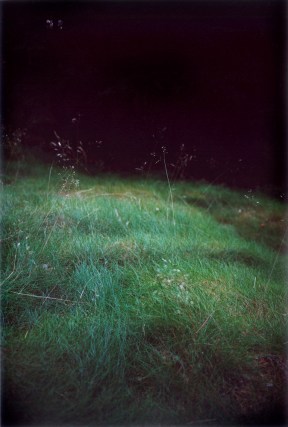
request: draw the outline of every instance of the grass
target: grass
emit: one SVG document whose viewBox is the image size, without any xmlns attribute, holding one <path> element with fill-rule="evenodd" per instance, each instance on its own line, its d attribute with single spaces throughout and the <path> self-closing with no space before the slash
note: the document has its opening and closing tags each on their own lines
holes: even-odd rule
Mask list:
<svg viewBox="0 0 288 427">
<path fill-rule="evenodd" d="M 16 164 L 8 163 L 2 193 L 2 287 L 2 324 L 4 412 L 4 422 L 18 424 L 100 424 L 244 424 L 279 423 L 284 420 L 285 404 L 285 331 L 287 315 L 285 296 L 285 233 L 287 221 L 283 204 L 259 194 L 232 191 L 221 186 L 185 182 L 169 183 L 151 179 L 122 178 L 111 175 L 91 177 L 42 165 L 23 162 L 15 173 Z"/>
</svg>

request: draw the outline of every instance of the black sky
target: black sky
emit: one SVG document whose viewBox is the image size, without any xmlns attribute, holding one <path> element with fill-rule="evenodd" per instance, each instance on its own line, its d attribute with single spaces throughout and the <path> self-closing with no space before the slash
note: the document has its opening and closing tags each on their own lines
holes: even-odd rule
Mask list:
<svg viewBox="0 0 288 427">
<path fill-rule="evenodd" d="M 113 2 L 6 2 L 2 3 L 3 39 L 3 107 L 4 123 L 8 128 L 25 127 L 29 130 L 26 143 L 48 144 L 53 138 L 53 130 L 73 141 L 79 137 L 85 142 L 91 164 L 101 157 L 112 170 L 121 169 L 132 172 L 155 151 L 155 134 L 160 146 L 166 145 L 170 162 L 174 162 L 181 145 L 196 158 L 190 163 L 189 176 L 212 180 L 223 174 L 219 181 L 241 186 L 283 186 L 285 167 L 285 18 L 285 2 L 276 0 L 240 1 L 204 1 L 179 2 L 149 1 Z M 53 21 L 53 29 L 48 26 L 46 20 Z M 103 141 L 100 151 L 95 141 Z M 77 117 L 77 126 L 71 122 Z"/>
</svg>

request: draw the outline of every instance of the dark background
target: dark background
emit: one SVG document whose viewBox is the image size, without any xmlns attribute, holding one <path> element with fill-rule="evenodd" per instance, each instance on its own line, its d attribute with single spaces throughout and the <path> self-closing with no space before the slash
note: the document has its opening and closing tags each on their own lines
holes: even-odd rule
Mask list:
<svg viewBox="0 0 288 427">
<path fill-rule="evenodd" d="M 231 186 L 257 188 L 278 192 L 285 191 L 286 150 L 285 146 L 285 48 L 286 2 L 274 0 L 242 1 L 136 1 L 123 1 L 65 2 L 2 2 L 2 86 L 2 117 L 5 130 L 10 133 L 19 128 L 26 128 L 27 132 L 21 143 L 27 146 L 38 146 L 51 153 L 51 141 L 55 140 L 54 131 L 75 146 L 81 138 L 88 158 L 88 169 L 92 171 L 101 163 L 109 170 L 133 173 L 146 162 L 153 169 L 163 169 L 163 159 L 155 165 L 164 145 L 167 149 L 166 159 L 171 175 L 181 151 L 192 156 L 186 169 L 186 177 L 224 183 Z M 48 24 L 47 20 L 53 21 L 53 28 Z"/>
</svg>

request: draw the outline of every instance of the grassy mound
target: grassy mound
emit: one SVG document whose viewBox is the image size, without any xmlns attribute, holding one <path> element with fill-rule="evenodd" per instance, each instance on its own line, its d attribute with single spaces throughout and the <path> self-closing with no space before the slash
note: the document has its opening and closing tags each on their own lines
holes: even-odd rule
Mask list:
<svg viewBox="0 0 288 427">
<path fill-rule="evenodd" d="M 284 418 L 285 359 L 284 354 L 286 308 L 285 301 L 284 234 L 287 224 L 283 205 L 259 194 L 231 191 L 223 187 L 197 183 L 171 183 L 171 188 L 164 182 L 151 179 L 125 179 L 110 175 L 91 178 L 74 172 L 24 163 L 16 173 L 12 163 L 5 177 L 2 195 L 2 318 L 4 421 L 17 424 L 112 424 L 155 423 L 174 424 L 199 423 L 204 424 L 276 422 Z"/>
</svg>

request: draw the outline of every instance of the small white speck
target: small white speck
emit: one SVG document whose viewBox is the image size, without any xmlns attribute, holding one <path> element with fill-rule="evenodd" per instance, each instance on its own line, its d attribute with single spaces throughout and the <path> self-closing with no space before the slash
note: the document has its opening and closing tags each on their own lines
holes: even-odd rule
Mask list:
<svg viewBox="0 0 288 427">
<path fill-rule="evenodd" d="M 266 387 L 270 388 L 274 386 L 273 382 L 268 382 L 267 384 L 266 382 Z"/>
</svg>

